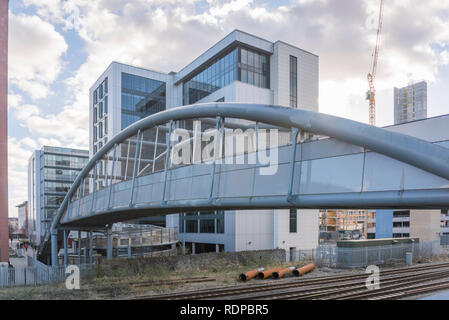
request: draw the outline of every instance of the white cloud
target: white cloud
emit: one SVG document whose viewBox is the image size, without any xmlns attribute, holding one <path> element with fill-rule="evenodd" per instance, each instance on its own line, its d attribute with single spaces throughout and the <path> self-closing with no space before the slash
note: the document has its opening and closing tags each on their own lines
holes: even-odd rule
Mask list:
<svg viewBox="0 0 449 320">
<path fill-rule="evenodd" d="M 24 91 L 28 93 L 34 98 L 45 98 L 50 92 L 50 86 L 56 79 L 61 70 L 63 63 L 62 57 L 67 49 L 67 45 L 64 39 L 55 29 L 53 25 L 37 16 L 17 15 L 10 13 L 9 59 L 9 77 L 10 81 Z"/>
<path fill-rule="evenodd" d="M 204 1 L 160 0 L 136 0 L 127 2 L 118 0 L 23 0 L 24 5 L 36 8 L 38 17 L 11 16 L 11 34 L 16 36 L 11 50 L 19 51 L 10 73 L 13 82 L 37 97 L 48 95 L 50 86 L 60 72 L 67 46 L 52 24 L 59 24 L 68 29 L 76 25 L 78 34 L 85 43 L 86 61 L 66 80 L 67 96 L 74 97 L 73 101 L 66 100 L 59 113 L 50 116 L 28 105 L 18 116 L 40 144 L 52 144 L 88 148 L 88 89 L 113 60 L 167 72 L 179 70 L 234 29 L 240 29 L 272 41 L 279 39 L 320 55 L 320 111 L 368 122 L 368 105 L 364 98 L 367 85 L 366 76 L 375 39 L 376 23 L 370 23 L 370 19 L 376 21 L 378 3 L 373 1 L 333 0 L 297 0 L 278 8 L 259 1 L 213 0 Z M 393 0 L 385 3 L 384 24 L 376 85 L 379 104 L 379 124 L 388 124 L 393 115 L 387 104 L 392 102 L 392 88 L 415 79 L 436 80 L 438 69 L 449 61 L 448 51 L 436 49 L 449 45 L 449 2 L 435 0 L 425 1 Z M 10 96 L 10 106 L 14 108 L 25 103 L 16 96 Z M 25 141 L 15 141 L 22 148 L 28 145 Z M 32 42 L 23 41 L 26 34 L 31 35 Z"/>
<path fill-rule="evenodd" d="M 9 215 L 12 216 L 17 216 L 17 208 L 14 207 L 28 199 L 27 186 L 27 170 L 28 160 L 32 153 L 34 148 L 29 147 L 30 140 L 27 139 L 20 141 L 13 137 L 8 137 L 8 173 L 9 195 L 8 199 Z"/>
</svg>

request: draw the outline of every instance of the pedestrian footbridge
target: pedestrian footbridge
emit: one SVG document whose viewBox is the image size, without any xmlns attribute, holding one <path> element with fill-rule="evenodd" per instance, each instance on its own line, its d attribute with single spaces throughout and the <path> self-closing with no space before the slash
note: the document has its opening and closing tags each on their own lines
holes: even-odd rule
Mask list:
<svg viewBox="0 0 449 320">
<path fill-rule="evenodd" d="M 449 206 L 449 132 L 438 139 L 419 138 L 398 132 L 393 128 L 380 128 L 338 117 L 304 110 L 267 105 L 236 103 L 206 103 L 170 109 L 145 118 L 124 129 L 97 152 L 78 176 L 64 200 L 52 225 L 53 234 L 59 229 L 89 229 L 102 228 L 115 222 L 156 215 L 184 212 L 196 209 L 212 210 L 302 208 L 440 208 Z"/>
</svg>

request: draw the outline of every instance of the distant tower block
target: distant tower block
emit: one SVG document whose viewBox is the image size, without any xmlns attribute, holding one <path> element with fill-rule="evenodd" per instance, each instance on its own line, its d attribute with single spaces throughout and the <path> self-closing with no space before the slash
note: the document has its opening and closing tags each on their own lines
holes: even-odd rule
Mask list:
<svg viewBox="0 0 449 320">
<path fill-rule="evenodd" d="M 428 118 L 427 117 L 427 84 L 424 80 L 420 82 L 414 83 L 402 88 L 394 88 L 394 123 L 399 124 Z"/>
<path fill-rule="evenodd" d="M 9 260 L 8 229 L 8 196 L 7 143 L 7 74 L 8 38 L 8 0 L 0 0 L 0 262 L 6 262 Z"/>
</svg>

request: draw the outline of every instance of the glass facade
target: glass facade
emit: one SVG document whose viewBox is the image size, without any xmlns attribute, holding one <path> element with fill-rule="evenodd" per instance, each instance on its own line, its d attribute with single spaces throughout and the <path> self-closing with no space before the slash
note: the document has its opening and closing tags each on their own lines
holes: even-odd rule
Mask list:
<svg viewBox="0 0 449 320">
<path fill-rule="evenodd" d="M 203 212 L 192 212 L 179 215 L 179 232 L 182 233 L 220 233 L 220 234 L 224 233 L 224 211 L 219 211 L 211 212 L 207 211 Z"/>
<path fill-rule="evenodd" d="M 268 78 L 269 70 L 269 56 L 249 49 L 240 48 L 240 52 L 239 69 L 240 75 L 239 79 L 240 81 L 254 85 L 258 87 L 269 88 L 269 76 Z"/>
<path fill-rule="evenodd" d="M 293 56 L 290 56 L 290 107 L 292 107 L 296 108 L 297 106 L 297 57 Z"/>
<path fill-rule="evenodd" d="M 49 147 L 45 146 L 40 157 L 41 162 L 40 173 L 40 208 L 38 208 L 41 227 L 41 232 L 40 237 L 43 237 L 50 227 L 53 219 L 66 194 L 69 190 L 72 184 L 82 169 L 88 163 L 88 151 L 72 149 Z"/>
<path fill-rule="evenodd" d="M 216 59 L 206 67 L 201 70 L 188 80 L 183 83 L 183 104 L 186 105 L 194 103 L 198 101 L 219 89 L 237 80 L 260 87 L 269 88 L 269 56 L 263 53 L 257 52 L 253 50 L 241 47 L 237 47 L 223 56 Z"/>
<path fill-rule="evenodd" d="M 141 119 L 166 109 L 166 86 L 165 82 L 155 80 L 125 73 L 122 73 L 121 80 L 122 80 L 121 103 L 121 129 L 123 129 L 135 122 Z"/>
</svg>

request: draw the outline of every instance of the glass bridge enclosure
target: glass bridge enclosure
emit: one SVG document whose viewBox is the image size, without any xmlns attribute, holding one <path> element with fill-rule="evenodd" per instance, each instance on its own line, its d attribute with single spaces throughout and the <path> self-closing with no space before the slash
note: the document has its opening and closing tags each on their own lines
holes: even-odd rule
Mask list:
<svg viewBox="0 0 449 320">
<path fill-rule="evenodd" d="M 291 144 L 293 135 L 297 142 L 308 135 L 302 132 L 299 134 L 285 128 L 277 128 L 267 124 L 240 119 L 216 117 L 173 121 L 150 128 L 139 130 L 136 134 L 113 146 L 96 162 L 94 167 L 83 178 L 70 199 L 62 223 L 116 208 L 136 204 L 166 201 L 168 197 L 167 180 L 172 178 L 168 175 L 171 170 L 185 166 L 194 166 L 200 173 L 201 179 L 196 182 L 202 186 L 209 186 L 203 194 L 204 199 L 212 195 L 215 174 L 220 165 L 235 166 L 236 170 L 250 166 L 266 166 L 266 163 L 260 163 L 256 153 L 264 151 L 265 156 L 269 156 L 271 151 Z M 186 192 L 199 186 L 191 185 L 186 188 Z M 143 179 L 150 175 L 155 175 L 154 179 Z"/>
</svg>

